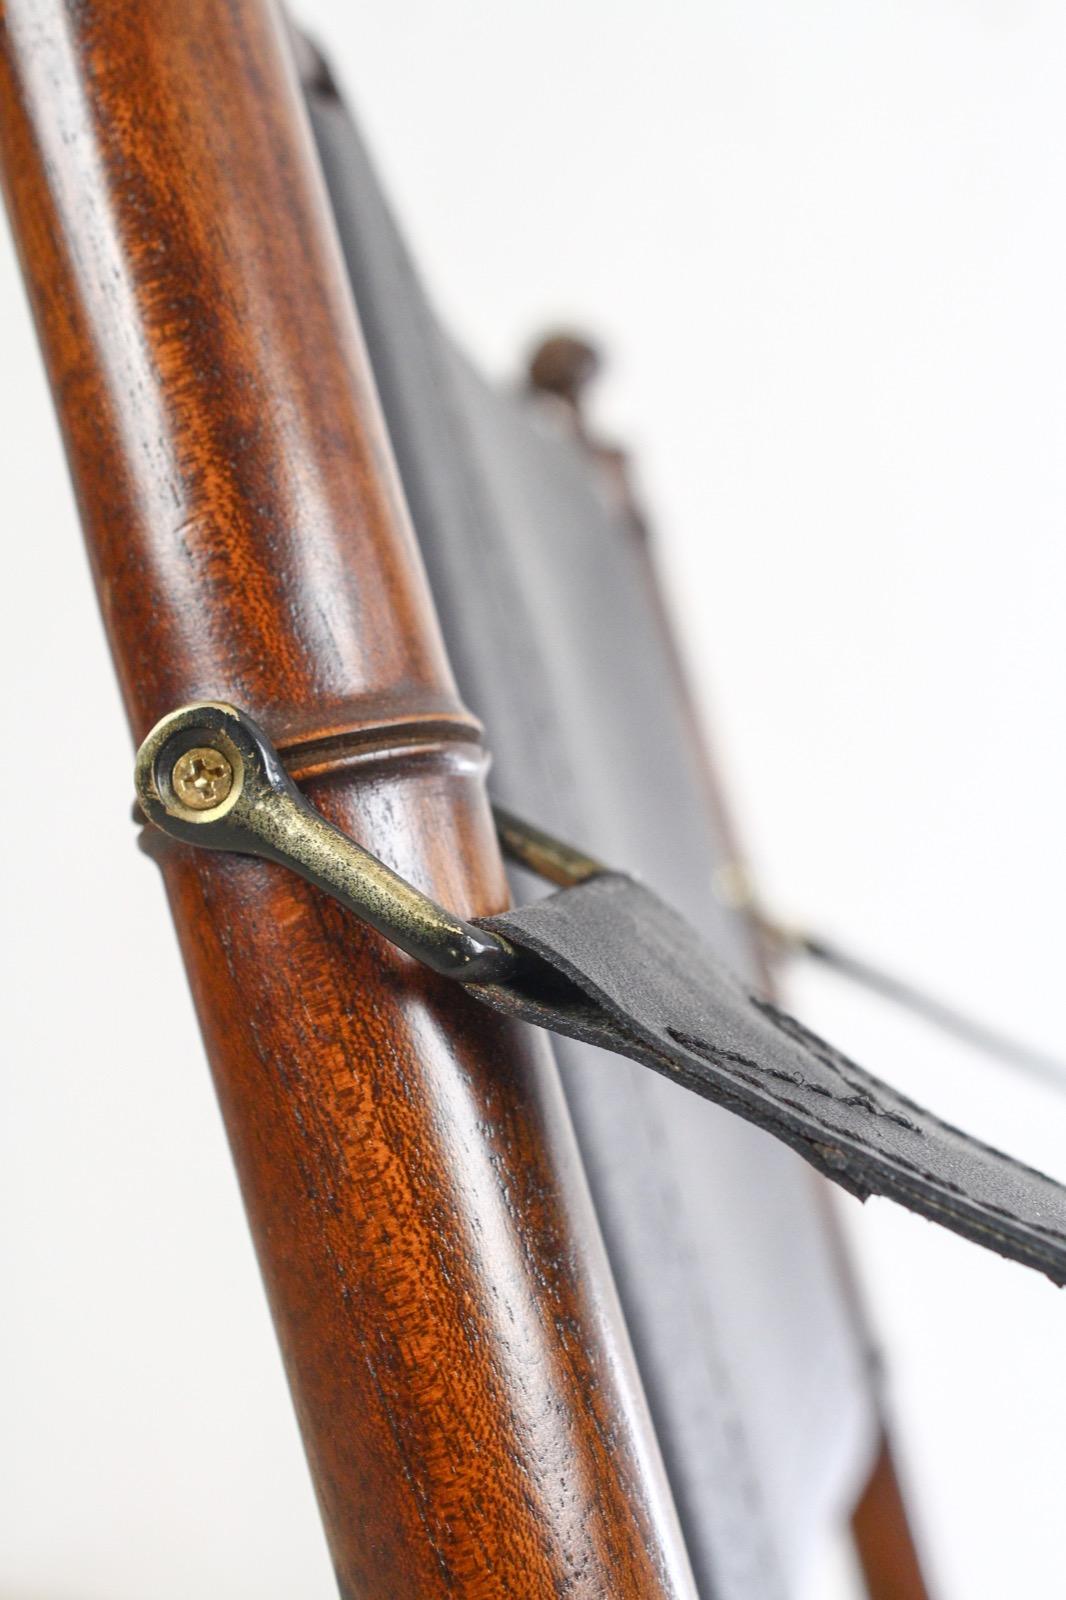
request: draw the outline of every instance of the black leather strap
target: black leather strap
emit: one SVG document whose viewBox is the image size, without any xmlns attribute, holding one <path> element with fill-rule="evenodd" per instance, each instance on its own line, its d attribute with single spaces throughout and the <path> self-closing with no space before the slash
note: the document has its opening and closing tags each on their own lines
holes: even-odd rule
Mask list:
<svg viewBox="0 0 1066 1600">
<path fill-rule="evenodd" d="M 283 864 L 324 889 L 385 937 L 494 1007 L 556 1032 L 627 1055 L 770 1131 L 859 1198 L 881 1193 L 981 1244 L 1066 1282 L 1066 1188 L 952 1128 L 869 1075 L 782 1011 L 737 983 L 680 916 L 634 879 L 604 868 L 590 856 L 496 808 L 497 829 L 504 851 L 543 877 L 568 886 L 544 900 L 471 924 L 445 911 L 322 817 L 297 789 L 268 738 L 247 714 L 216 701 L 172 711 L 149 733 L 136 758 L 139 803 L 150 822 L 187 843 L 254 855 Z M 234 799 L 192 819 L 170 786 L 175 754 L 193 741 L 226 751 L 243 773 Z"/>
<path fill-rule="evenodd" d="M 690 926 L 655 895 L 627 875 L 604 871 L 533 904 L 487 919 L 482 923 L 536 958 L 519 978 L 504 985 L 470 984 L 468 990 L 495 1009 L 632 1058 L 769 1131 L 799 1152 L 820 1171 L 858 1197 L 883 1195 L 1011 1259 L 1039 1269 L 1060 1286 L 1066 1281 L 1066 1188 L 963 1133 L 878 1081 L 769 1002 L 744 989 L 709 952 Z"/>
</svg>

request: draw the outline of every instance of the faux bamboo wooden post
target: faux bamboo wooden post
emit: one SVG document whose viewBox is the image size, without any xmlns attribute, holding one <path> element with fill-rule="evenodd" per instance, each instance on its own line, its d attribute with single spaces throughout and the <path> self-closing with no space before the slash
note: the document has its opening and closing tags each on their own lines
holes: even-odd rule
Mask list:
<svg viewBox="0 0 1066 1600">
<path fill-rule="evenodd" d="M 498 909 L 506 892 L 483 792 L 479 733 L 457 701 L 391 463 L 279 23 L 263 0 L 5 0 L 0 11 L 0 162 L 130 721 L 138 739 L 165 710 L 193 698 L 231 698 L 265 724 L 332 819 L 463 915 Z M 162 864 L 343 1594 L 347 1596 L 676 1596 L 692 1589 L 550 1060 L 540 1041 L 515 1032 L 418 968 L 280 868 L 171 848 Z"/>
</svg>

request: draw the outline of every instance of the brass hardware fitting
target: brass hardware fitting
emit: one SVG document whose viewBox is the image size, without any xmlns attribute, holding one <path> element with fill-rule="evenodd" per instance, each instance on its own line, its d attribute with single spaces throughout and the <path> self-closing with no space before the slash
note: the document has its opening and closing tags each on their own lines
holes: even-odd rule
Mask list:
<svg viewBox="0 0 1066 1600">
<path fill-rule="evenodd" d="M 214 809 L 226 799 L 233 785 L 234 773 L 232 765 L 220 751 L 209 747 L 195 747 L 177 758 L 171 776 L 171 782 L 175 795 L 189 809 L 200 811 Z"/>
<path fill-rule="evenodd" d="M 294 786 L 271 742 L 251 718 L 231 705 L 204 702 L 187 706 L 164 717 L 146 738 L 136 758 L 135 779 L 140 807 L 151 823 L 186 843 L 261 857 L 285 865 L 321 888 L 404 951 L 443 975 L 471 982 L 500 982 L 516 968 L 518 955 L 504 939 L 446 911 L 327 821 Z"/>
</svg>

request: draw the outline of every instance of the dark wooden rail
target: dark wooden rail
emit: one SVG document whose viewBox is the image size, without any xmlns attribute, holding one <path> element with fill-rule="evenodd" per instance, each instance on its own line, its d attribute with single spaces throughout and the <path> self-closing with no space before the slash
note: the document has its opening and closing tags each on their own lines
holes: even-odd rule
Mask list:
<svg viewBox="0 0 1066 1600">
<path fill-rule="evenodd" d="M 189 698 L 228 698 L 248 708 L 286 749 L 323 811 L 405 874 L 467 916 L 500 908 L 506 891 L 483 793 L 479 733 L 457 701 L 383 432 L 277 15 L 260 0 L 6 0 L 0 8 L 0 160 L 11 214 L 64 433 L 103 610 L 134 736 Z M 692 1592 L 549 1055 L 540 1041 L 512 1030 L 422 971 L 279 868 L 169 848 L 162 864 L 340 1582 L 345 1596 L 661 1597 Z"/>
</svg>

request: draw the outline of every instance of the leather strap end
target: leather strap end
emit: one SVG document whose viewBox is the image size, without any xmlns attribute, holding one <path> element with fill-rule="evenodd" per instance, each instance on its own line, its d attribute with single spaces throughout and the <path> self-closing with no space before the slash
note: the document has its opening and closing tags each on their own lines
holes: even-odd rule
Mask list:
<svg viewBox="0 0 1066 1600">
<path fill-rule="evenodd" d="M 859 1198 L 882 1195 L 1006 1257 L 1035 1268 L 1059 1285 L 1066 1283 L 1066 1189 L 1045 1175 L 963 1133 L 875 1078 L 777 1007 L 741 986 L 708 950 L 691 927 L 650 891 L 625 874 L 605 872 L 540 901 L 485 920 L 483 924 L 535 958 L 515 984 L 468 986 L 486 1005 L 631 1058 L 765 1129 L 797 1151 L 821 1172 Z"/>
</svg>

